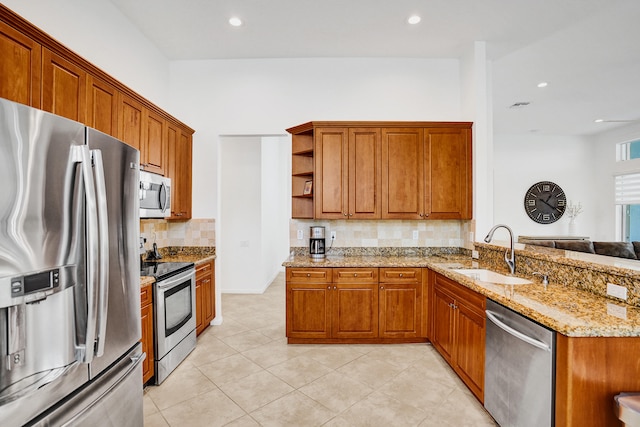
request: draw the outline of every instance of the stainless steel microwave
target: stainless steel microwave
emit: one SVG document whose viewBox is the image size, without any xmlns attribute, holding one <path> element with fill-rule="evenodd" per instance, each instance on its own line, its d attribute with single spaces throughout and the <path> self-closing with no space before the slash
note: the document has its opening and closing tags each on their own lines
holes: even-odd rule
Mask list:
<svg viewBox="0 0 640 427">
<path fill-rule="evenodd" d="M 140 210 L 140 218 L 162 218 L 171 216 L 171 179 L 163 176 L 143 171 L 140 171 L 140 184 L 139 188 Z"/>
</svg>

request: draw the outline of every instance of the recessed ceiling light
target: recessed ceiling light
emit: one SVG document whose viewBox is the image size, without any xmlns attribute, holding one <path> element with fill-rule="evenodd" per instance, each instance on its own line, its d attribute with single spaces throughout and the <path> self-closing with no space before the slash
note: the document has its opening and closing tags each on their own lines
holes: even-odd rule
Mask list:
<svg viewBox="0 0 640 427">
<path fill-rule="evenodd" d="M 407 20 L 408 23 L 413 25 L 417 24 L 421 21 L 421 17 L 417 15 L 411 15 Z"/>
<path fill-rule="evenodd" d="M 597 119 L 593 121 L 596 123 L 601 123 L 605 121 L 602 119 Z"/>
<path fill-rule="evenodd" d="M 242 25 L 242 22 L 240 18 L 236 17 L 233 17 L 228 20 L 229 24 L 235 27 L 238 27 Z"/>
<path fill-rule="evenodd" d="M 537 87 L 539 88 L 543 88 L 548 86 L 548 83 L 546 82 L 542 82 L 538 83 Z"/>
</svg>

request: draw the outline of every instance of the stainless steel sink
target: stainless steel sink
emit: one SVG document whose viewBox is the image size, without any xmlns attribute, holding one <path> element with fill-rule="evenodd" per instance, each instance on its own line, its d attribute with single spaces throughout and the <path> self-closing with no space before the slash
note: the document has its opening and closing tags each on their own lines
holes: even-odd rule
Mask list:
<svg viewBox="0 0 640 427">
<path fill-rule="evenodd" d="M 517 285 L 530 284 L 534 282 L 522 278 L 504 275 L 487 269 L 453 269 L 452 271 L 465 275 L 475 280 L 483 282 L 512 285 Z"/>
</svg>

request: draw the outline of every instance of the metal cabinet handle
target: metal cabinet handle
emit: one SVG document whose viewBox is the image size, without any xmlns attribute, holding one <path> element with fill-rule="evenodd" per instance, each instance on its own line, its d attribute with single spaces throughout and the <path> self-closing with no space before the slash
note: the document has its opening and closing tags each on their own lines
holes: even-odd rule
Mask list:
<svg viewBox="0 0 640 427">
<path fill-rule="evenodd" d="M 401 273 L 400 272 L 399 277 L 403 277 L 403 273 Z"/>
<path fill-rule="evenodd" d="M 380 289 L 383 290 L 384 290 L 384 286 L 381 286 Z"/>
<path fill-rule="evenodd" d="M 311 274 L 309 273 L 307 273 L 307 277 L 311 277 Z"/>
<path fill-rule="evenodd" d="M 357 273 L 354 273 L 354 277 L 357 277 Z"/>
<path fill-rule="evenodd" d="M 338 287 L 334 286 L 333 289 L 336 290 L 337 288 Z"/>
</svg>

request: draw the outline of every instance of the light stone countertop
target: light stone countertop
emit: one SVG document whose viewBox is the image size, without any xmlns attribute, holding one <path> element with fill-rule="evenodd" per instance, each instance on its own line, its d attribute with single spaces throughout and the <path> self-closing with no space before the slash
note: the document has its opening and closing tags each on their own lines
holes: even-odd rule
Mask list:
<svg viewBox="0 0 640 427">
<path fill-rule="evenodd" d="M 291 256 L 282 265 L 287 267 L 309 268 L 366 267 L 427 267 L 499 303 L 564 335 L 572 337 L 640 337 L 640 308 L 629 305 L 551 281 L 549 285 L 545 286 L 539 283 L 539 279 L 524 277 L 535 283 L 515 286 L 478 281 L 454 271 L 460 268 L 483 268 L 492 269 L 490 265 L 479 263 L 467 256 L 459 255 L 438 255 L 423 257 L 381 256 L 360 256 L 328 257 L 321 261 L 313 261 L 309 256 Z"/>
</svg>

